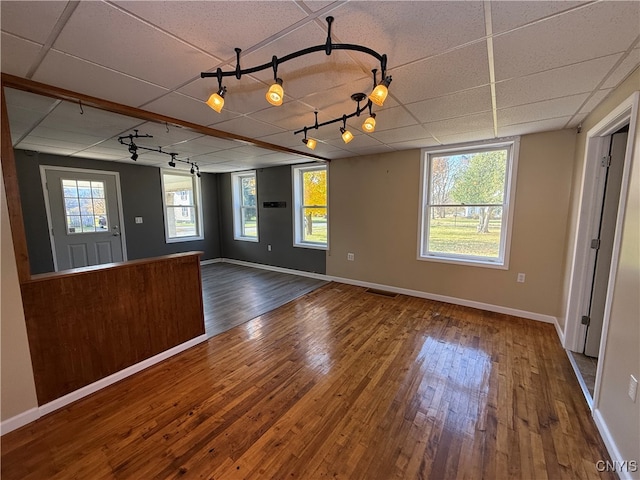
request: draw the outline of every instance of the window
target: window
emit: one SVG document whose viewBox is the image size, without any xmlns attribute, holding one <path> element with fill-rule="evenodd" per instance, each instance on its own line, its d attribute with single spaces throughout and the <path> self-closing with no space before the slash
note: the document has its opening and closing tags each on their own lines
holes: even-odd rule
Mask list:
<svg viewBox="0 0 640 480">
<path fill-rule="evenodd" d="M 109 227 L 108 222 L 107 208 L 104 182 L 72 179 L 62 179 L 62 187 L 64 202 L 66 226 L 66 230 L 68 234 L 91 233 L 107 231 Z"/>
<path fill-rule="evenodd" d="M 257 197 L 257 188 L 256 171 L 247 172 L 233 173 L 231 177 L 232 181 L 233 212 L 234 228 L 234 239 L 239 240 L 258 242 L 258 220 Z"/>
<path fill-rule="evenodd" d="M 422 167 L 422 184 L 419 250 L 419 259 L 423 259 L 507 268 L 514 193 L 512 181 L 515 177 L 519 141 L 515 140 L 489 143 L 423 150 Z"/>
<path fill-rule="evenodd" d="M 168 243 L 203 239 L 202 226 L 201 200 L 200 195 L 199 178 L 188 173 L 180 173 L 173 170 L 161 172 L 165 221 L 165 229 L 166 239 Z"/>
<path fill-rule="evenodd" d="M 294 217 L 294 246 L 326 249 L 328 245 L 328 213 L 327 202 L 328 196 L 327 165 L 313 165 L 309 166 L 293 166 Z"/>
</svg>

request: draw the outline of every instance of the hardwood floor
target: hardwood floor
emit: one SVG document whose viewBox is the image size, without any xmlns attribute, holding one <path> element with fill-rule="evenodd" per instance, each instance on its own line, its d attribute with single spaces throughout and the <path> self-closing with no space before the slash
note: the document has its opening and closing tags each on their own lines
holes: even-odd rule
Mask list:
<svg viewBox="0 0 640 480">
<path fill-rule="evenodd" d="M 201 266 L 203 298 L 206 334 L 210 337 L 230 329 L 278 307 L 327 283 L 326 281 L 300 276 L 259 269 L 228 263 L 217 263 Z"/>
<path fill-rule="evenodd" d="M 389 298 L 365 292 L 364 288 L 331 283 L 76 403 L 2 437 L 1 479 L 163 479 L 167 478 L 246 479 L 383 479 L 573 479 L 616 478 L 612 474 L 598 473 L 594 463 L 608 457 L 553 325 L 405 296 Z"/>
</svg>

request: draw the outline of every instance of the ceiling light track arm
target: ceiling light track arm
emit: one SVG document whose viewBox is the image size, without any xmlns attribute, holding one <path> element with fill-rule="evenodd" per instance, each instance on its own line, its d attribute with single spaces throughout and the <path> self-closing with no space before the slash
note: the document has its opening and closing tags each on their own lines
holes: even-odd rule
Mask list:
<svg viewBox="0 0 640 480">
<path fill-rule="evenodd" d="M 344 121 L 351 118 L 358 116 L 364 112 L 368 109 L 370 110 L 372 106 L 372 102 L 370 100 L 361 108 L 359 105 L 353 113 L 346 115 L 321 123 L 317 123 L 317 111 L 316 114 L 316 120 L 315 124 L 310 126 L 306 126 L 301 129 L 293 132 L 294 134 L 298 134 L 311 129 L 317 129 L 321 127 Z"/>
<path fill-rule="evenodd" d="M 277 78 L 277 67 L 281 64 L 304 55 L 320 51 L 324 51 L 326 55 L 330 55 L 334 49 L 341 50 L 358 51 L 372 56 L 378 60 L 381 66 L 382 78 L 384 78 L 386 72 L 387 60 L 386 54 L 380 54 L 372 49 L 365 46 L 354 44 L 334 44 L 331 39 L 331 27 L 335 17 L 329 16 L 326 18 L 327 24 L 327 38 L 325 43 L 321 45 L 317 45 L 296 51 L 280 58 L 273 56 L 272 61 L 253 67 L 242 69 L 240 65 L 240 54 L 242 50 L 236 47 L 236 68 L 232 71 L 223 71 L 219 68 L 214 72 L 201 72 L 200 78 L 217 77 L 219 82 L 219 88 L 222 88 L 221 81 L 223 77 L 235 76 L 238 80 L 244 75 L 253 73 L 270 68 L 274 68 L 275 78 Z"/>
</svg>

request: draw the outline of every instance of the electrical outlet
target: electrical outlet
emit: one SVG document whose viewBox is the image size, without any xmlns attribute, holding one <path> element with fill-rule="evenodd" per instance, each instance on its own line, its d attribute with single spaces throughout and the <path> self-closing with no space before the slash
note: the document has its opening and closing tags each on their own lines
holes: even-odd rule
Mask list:
<svg viewBox="0 0 640 480">
<path fill-rule="evenodd" d="M 355 256 L 354 253 L 348 253 L 347 256 L 347 260 L 349 261 L 353 261 L 355 260 Z"/>
<path fill-rule="evenodd" d="M 628 394 L 632 401 L 635 402 L 636 400 L 637 391 L 638 387 L 638 380 L 632 375 L 630 375 L 630 379 L 629 383 Z"/>
<path fill-rule="evenodd" d="M 518 273 L 517 276 L 517 282 L 520 283 L 524 283 L 525 281 L 525 273 Z"/>
<path fill-rule="evenodd" d="M 139 217 L 135 217 L 135 223 L 138 224 L 142 224 L 143 222 L 143 218 L 138 216 Z"/>
<path fill-rule="evenodd" d="M 271 252 L 272 250 L 272 246 L 269 244 L 267 247 L 268 251 Z"/>
</svg>

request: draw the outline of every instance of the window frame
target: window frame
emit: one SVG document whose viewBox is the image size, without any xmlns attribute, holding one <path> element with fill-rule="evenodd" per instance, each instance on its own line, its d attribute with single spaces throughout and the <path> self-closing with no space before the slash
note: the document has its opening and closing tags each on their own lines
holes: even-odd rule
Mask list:
<svg viewBox="0 0 640 480">
<path fill-rule="evenodd" d="M 202 210 L 202 203 L 200 178 L 190 173 L 172 169 L 160 169 L 162 202 L 163 206 L 163 216 L 165 232 L 165 243 L 175 243 L 204 240 L 204 230 Z M 192 236 L 184 237 L 171 237 L 169 231 L 168 208 L 183 208 L 185 207 L 194 208 L 195 210 L 196 228 L 197 234 Z M 193 205 L 174 205 L 176 206 L 167 205 L 166 199 L 165 182 L 165 175 L 178 176 L 182 176 L 191 179 L 193 194 Z"/>
<path fill-rule="evenodd" d="M 520 137 L 510 137 L 501 139 L 425 148 L 421 150 L 420 183 L 417 256 L 418 260 L 507 270 L 509 266 L 511 239 L 513 224 Z M 452 155 L 466 153 L 479 153 L 503 148 L 507 148 L 508 152 L 505 176 L 505 186 L 502 206 L 502 221 L 499 254 L 497 259 L 491 259 L 487 257 L 449 253 L 442 253 L 425 251 L 427 244 L 431 219 L 427 213 L 429 208 L 437 205 L 429 203 L 430 199 L 431 177 L 431 158 L 435 156 Z"/>
<path fill-rule="evenodd" d="M 292 165 L 292 188 L 293 206 L 292 210 L 293 220 L 293 246 L 296 247 L 323 250 L 329 250 L 329 169 L 327 164 L 323 163 L 314 163 L 312 164 Z M 302 181 L 302 177 L 305 171 L 324 170 L 326 173 L 326 182 L 327 198 L 326 205 L 322 206 L 310 205 L 304 205 L 303 198 Z M 326 243 L 304 241 L 303 228 L 304 230 L 303 208 L 325 208 L 327 221 L 327 239 Z"/>
<path fill-rule="evenodd" d="M 231 175 L 232 199 L 233 219 L 234 240 L 254 242 L 259 242 L 259 218 L 258 183 L 256 170 L 233 172 Z M 241 183 L 243 178 L 251 178 L 252 176 L 255 180 L 256 190 L 256 203 L 255 207 L 246 206 L 242 204 L 243 198 L 241 191 Z M 256 208 L 256 236 L 247 236 L 242 234 L 242 211 L 247 208 Z"/>
</svg>

